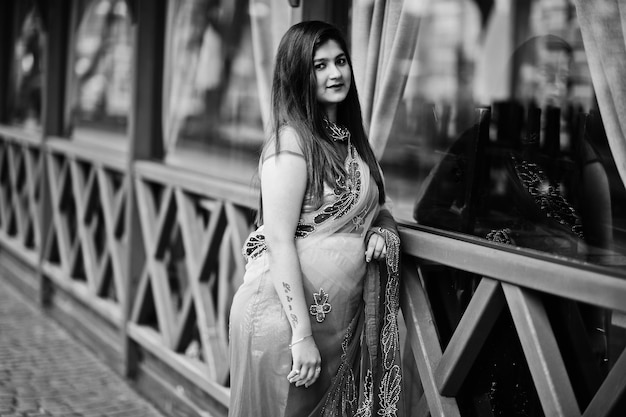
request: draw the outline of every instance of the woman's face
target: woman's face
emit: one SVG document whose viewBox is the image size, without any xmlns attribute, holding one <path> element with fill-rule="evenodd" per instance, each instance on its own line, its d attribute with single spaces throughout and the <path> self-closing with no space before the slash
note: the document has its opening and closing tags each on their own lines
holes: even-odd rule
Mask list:
<svg viewBox="0 0 626 417">
<path fill-rule="evenodd" d="M 327 114 L 334 113 L 337 104 L 343 101 L 347 96 L 351 83 L 352 73 L 346 55 L 337 42 L 331 39 L 320 45 L 315 52 L 313 61 L 314 69 L 316 76 L 316 96 L 319 102 L 325 107 Z"/>
</svg>

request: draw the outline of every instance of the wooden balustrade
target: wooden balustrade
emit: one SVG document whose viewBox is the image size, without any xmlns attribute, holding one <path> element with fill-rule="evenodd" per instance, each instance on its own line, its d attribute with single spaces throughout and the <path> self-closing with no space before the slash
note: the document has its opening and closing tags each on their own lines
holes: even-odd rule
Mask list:
<svg viewBox="0 0 626 417">
<path fill-rule="evenodd" d="M 140 381 L 149 376 L 174 397 L 185 403 L 186 413 L 201 415 L 206 408 L 214 415 L 225 415 L 228 404 L 228 316 L 232 297 L 242 279 L 244 266 L 240 250 L 251 227 L 252 209 L 256 204 L 255 192 L 248 187 L 229 184 L 153 162 L 136 162 L 129 174 L 124 154 L 97 152 L 87 146 L 64 140 L 48 140 L 46 145 L 3 129 L 0 133 L 0 245 L 18 253 L 35 267 L 41 257 L 41 272 L 58 287 L 119 330 L 110 342 L 118 345 L 125 336 L 143 353 L 138 356 Z M 601 268 L 540 253 L 491 243 L 464 235 L 444 234 L 428 227 L 401 225 L 403 256 L 401 303 L 403 322 L 406 327 L 406 356 L 413 359 L 421 380 L 414 381 L 421 398 L 413 398 L 418 415 L 463 415 L 457 399 L 477 357 L 481 353 L 498 314 L 509 312 L 545 415 L 609 415 L 626 386 L 626 353 L 619 355 L 605 377 L 588 367 L 590 397 L 581 406 L 547 310 L 546 299 L 587 304 L 622 313 L 626 311 L 626 275 L 622 270 Z M 425 283 L 433 265 L 481 277 L 459 321 L 444 339 L 432 307 L 436 300 L 431 299 Z M 128 228 L 125 212 L 132 187 L 138 214 L 141 247 L 130 250 L 127 244 Z M 51 224 L 39 225 L 37 213 L 41 204 L 42 186 L 50 190 Z M 138 277 L 128 277 L 128 254 L 144 265 Z M 126 293 L 128 279 L 137 280 L 136 291 L 132 296 Z M 130 315 L 126 321 L 121 306 L 125 299 L 130 305 Z M 589 353 L 583 346 L 572 350 L 580 358 Z M 575 324 L 565 331 L 584 334 Z M 49 228 L 46 242 L 41 242 L 43 228 Z M 158 362 L 166 368 L 150 367 Z"/>
<path fill-rule="evenodd" d="M 40 141 L 38 137 L 25 134 L 16 129 L 1 128 L 0 133 L 0 242 L 2 246 L 31 265 L 36 265 L 41 247 L 42 230 L 39 219 L 39 212 L 41 204 L 41 183 L 43 166 L 40 148 Z"/>
<path fill-rule="evenodd" d="M 241 250 L 243 242 L 250 230 L 250 190 L 246 187 L 238 187 L 220 182 L 213 183 L 208 179 L 150 162 L 140 162 L 135 165 L 135 192 L 141 227 L 145 261 L 134 302 L 129 331 L 131 338 L 137 343 L 200 387 L 220 404 L 223 411 L 228 404 L 227 384 L 229 375 L 228 344 L 228 317 L 232 298 L 243 276 L 244 266 Z"/>
<path fill-rule="evenodd" d="M 617 269 L 609 271 L 583 263 L 565 262 L 557 257 L 531 251 L 523 252 L 465 236 L 448 237 L 431 228 L 416 226 L 402 227 L 403 259 L 401 308 L 407 327 L 408 338 L 421 380 L 424 399 L 428 406 L 422 409 L 422 415 L 461 415 L 455 398 L 481 350 L 498 314 L 505 309 L 509 311 L 543 411 L 548 416 L 608 416 L 615 407 L 626 387 L 626 350 L 619 355 L 605 377 L 601 377 L 598 367 L 594 365 L 585 330 L 574 315 L 567 320 L 567 336 L 578 336 L 562 349 L 559 345 L 555 334 L 558 330 L 563 338 L 563 329 L 555 329 L 546 310 L 554 308 L 554 304 L 573 301 L 606 309 L 616 313 L 626 311 L 626 272 Z M 472 273 L 482 278 L 449 340 L 445 341 L 440 337 L 429 298 L 425 289 L 425 268 L 434 263 Z M 582 400 L 574 394 L 573 379 L 565 365 L 564 350 L 575 356 L 587 379 L 590 400 Z"/>
<path fill-rule="evenodd" d="M 105 152 L 95 152 L 86 146 L 60 139 L 48 141 L 46 148 L 46 178 L 51 200 L 51 221 L 42 259 L 42 271 L 61 288 L 79 298 L 117 328 L 123 328 L 121 302 L 124 298 L 126 258 L 127 254 L 126 238 L 125 209 L 128 193 L 124 156 Z"/>
</svg>

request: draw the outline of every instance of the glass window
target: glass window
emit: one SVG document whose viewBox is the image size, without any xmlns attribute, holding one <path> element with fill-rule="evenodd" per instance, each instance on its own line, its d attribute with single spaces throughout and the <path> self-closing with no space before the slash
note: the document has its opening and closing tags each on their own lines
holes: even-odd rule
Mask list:
<svg viewBox="0 0 626 417">
<path fill-rule="evenodd" d="M 252 48 L 252 40 L 248 1 L 180 0 L 172 3 L 169 15 L 169 22 L 164 105 L 164 127 L 165 147 L 169 158 L 176 159 L 182 157 L 188 160 L 201 155 L 202 169 L 208 169 L 212 174 L 249 183 L 257 165 L 259 150 L 264 138 L 262 119 Z M 210 164 L 206 164 L 206 158 L 212 159 Z"/>
<path fill-rule="evenodd" d="M 29 130 L 40 130 L 41 126 L 42 98 L 42 86 L 44 50 L 45 37 L 39 12 L 33 1 L 28 1 L 16 3 L 17 11 L 17 23 L 15 32 L 9 89 L 9 123 L 21 126 Z"/>
<path fill-rule="evenodd" d="M 626 265 L 626 192 L 616 165 L 624 166 L 624 156 L 605 131 L 613 120 L 599 89 L 597 104 L 592 79 L 610 72 L 604 64 L 600 74 L 593 73 L 597 48 L 587 48 L 580 33 L 588 19 L 579 19 L 572 0 L 496 1 L 437 0 L 415 17 L 419 30 L 416 49 L 405 73 L 408 77 L 381 162 L 396 217 L 409 224 L 418 223 L 444 231 L 473 236 L 515 250 L 554 255 L 554 263 L 577 260 L 623 271 Z M 460 387 L 457 398 L 462 414 L 474 415 L 480 402 L 495 415 L 535 415 L 540 404 L 507 308 L 502 309 L 469 374 L 472 384 Z M 581 409 L 585 408 L 594 392 L 580 388 L 586 383 L 579 368 L 583 355 L 588 366 L 602 379 L 625 347 L 621 315 L 590 305 L 561 300 L 544 293 L 541 297 Z M 422 265 L 420 278 L 430 301 L 438 333 L 445 344 L 459 323 L 482 277 L 434 265 Z M 589 347 L 590 354 L 571 355 L 572 337 Z M 622 37 L 618 48 L 608 48 L 611 54 L 624 58 Z M 610 92 L 615 96 L 624 91 L 622 84 Z M 621 25 L 616 31 L 623 37 Z"/>
<path fill-rule="evenodd" d="M 395 214 L 401 220 L 469 234 L 493 241 L 610 266 L 623 267 L 626 263 L 625 190 L 616 167 L 615 155 L 611 152 L 595 97 L 586 53 L 573 1 L 537 0 L 529 2 L 500 1 L 479 9 L 478 2 L 447 0 L 434 3 L 421 17 L 417 48 L 408 70 L 408 79 L 382 160 L 390 196 L 394 200 Z M 479 141 L 476 132 L 477 115 L 480 107 L 490 110 L 481 127 L 488 133 Z"/>
<path fill-rule="evenodd" d="M 79 18 L 75 36 L 73 65 L 74 87 L 72 118 L 75 136 L 88 131 L 101 134 L 104 132 L 125 135 L 131 106 L 132 70 L 131 72 L 132 52 L 131 23 L 128 8 L 125 0 L 94 0 L 81 2 L 79 6 Z"/>
</svg>

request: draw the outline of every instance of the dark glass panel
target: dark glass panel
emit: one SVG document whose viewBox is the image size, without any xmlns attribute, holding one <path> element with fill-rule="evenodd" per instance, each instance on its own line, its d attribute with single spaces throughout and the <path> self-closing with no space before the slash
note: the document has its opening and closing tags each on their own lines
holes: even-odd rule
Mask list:
<svg viewBox="0 0 626 417">
<path fill-rule="evenodd" d="M 24 1 L 16 6 L 17 16 L 9 88 L 9 122 L 29 130 L 40 130 L 41 126 L 42 106 L 42 89 L 43 67 L 45 37 L 39 12 L 33 1 Z"/>
</svg>

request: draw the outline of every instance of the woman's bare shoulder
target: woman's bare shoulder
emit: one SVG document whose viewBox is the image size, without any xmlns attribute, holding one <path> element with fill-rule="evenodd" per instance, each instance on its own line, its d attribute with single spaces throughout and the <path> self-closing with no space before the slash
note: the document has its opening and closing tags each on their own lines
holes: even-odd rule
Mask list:
<svg viewBox="0 0 626 417">
<path fill-rule="evenodd" d="M 304 157 L 304 152 L 302 144 L 302 138 L 294 128 L 288 125 L 281 128 L 278 134 L 278 149 L 276 143 L 277 139 L 275 134 L 272 136 L 265 145 L 262 157 L 264 161 L 269 158 L 284 153 Z"/>
</svg>

